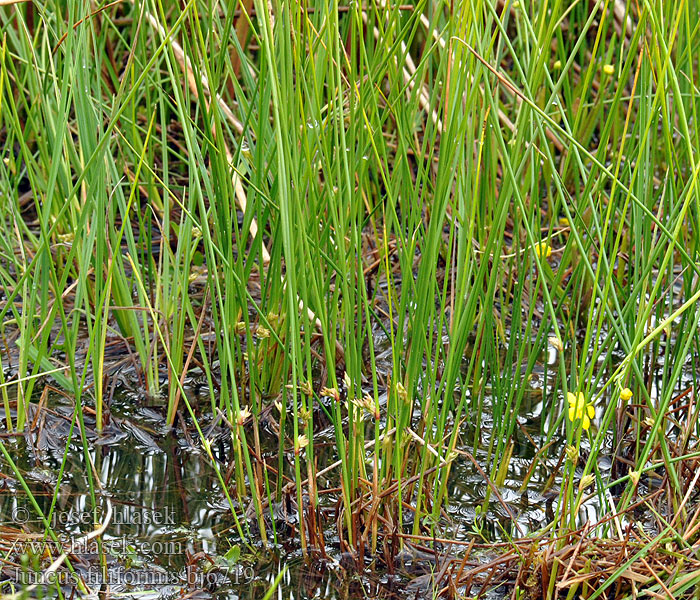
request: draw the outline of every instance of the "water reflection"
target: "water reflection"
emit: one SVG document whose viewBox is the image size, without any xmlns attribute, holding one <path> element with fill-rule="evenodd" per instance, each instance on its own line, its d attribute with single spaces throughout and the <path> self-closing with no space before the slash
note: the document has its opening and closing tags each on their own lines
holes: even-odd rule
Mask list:
<svg viewBox="0 0 700 600">
<path fill-rule="evenodd" d="M 94 529 L 104 516 L 107 498 L 114 510 L 103 539 L 108 558 L 106 566 L 100 566 L 96 547 L 75 553 L 75 569 L 84 577 L 99 583 L 109 582 L 112 592 L 157 598 L 195 592 L 192 597 L 251 600 L 263 597 L 279 573 L 287 567 L 278 597 L 291 598 L 406 597 L 411 575 L 398 570 L 393 573 L 369 557 L 362 577 L 343 563 L 331 531 L 326 539 L 330 558 L 304 561 L 296 539 L 280 529 L 276 548 L 246 548 L 239 538 L 216 473 L 193 437 L 171 435 L 164 425 L 162 413 L 125 398 L 113 406 L 112 420 L 99 436 L 90 417 L 86 418 L 90 450 L 87 462 L 77 434 L 66 448 L 72 415 L 70 407 L 60 405 L 44 417 L 41 433 L 6 442 L 42 511 L 49 515 L 55 495 L 52 523 L 65 544 Z M 496 542 L 534 532 L 553 518 L 552 510 L 556 505 L 556 488 L 542 495 L 557 467 L 556 455 L 563 451 L 563 440 L 556 440 L 548 457 L 534 464 L 536 447 L 544 444 L 540 421 L 543 397 L 539 393 L 528 396 L 528 412 L 513 436 L 513 456 L 503 485 L 498 489 L 500 500 L 491 492 L 485 514 L 478 514 L 490 487 L 468 457 L 460 456 L 452 465 L 445 517 L 440 525 L 444 537 L 458 541 Z M 6 475 L 0 487 L 0 524 L 16 532 L 42 534 L 43 527 L 26 495 L 6 464 L 0 466 Z M 208 438 L 214 440 L 213 451 L 222 466 L 232 463 L 231 449 L 225 430 L 203 420 Z M 594 500 L 581 508 L 582 519 L 597 519 L 597 508 Z M 88 472 L 94 473 L 99 481 L 94 499 L 98 507 L 95 514 Z M 481 437 L 488 439 L 492 425 L 488 417 L 481 426 Z M 480 465 L 488 464 L 487 453 L 479 448 L 474 455 Z M 466 447 L 473 448 L 475 440 L 466 438 Z M 235 560 L 226 557 L 238 546 Z M 333 444 L 319 452 L 334 453 Z M 66 457 L 60 484 L 57 476 Z M 236 506 L 241 515 L 248 506 Z M 236 498 L 232 481 L 229 493 Z M 4 579 L 12 575 L 4 568 Z M 528 486 L 521 489 L 527 475 Z M 18 520 L 19 514 L 32 516 Z"/>
</svg>

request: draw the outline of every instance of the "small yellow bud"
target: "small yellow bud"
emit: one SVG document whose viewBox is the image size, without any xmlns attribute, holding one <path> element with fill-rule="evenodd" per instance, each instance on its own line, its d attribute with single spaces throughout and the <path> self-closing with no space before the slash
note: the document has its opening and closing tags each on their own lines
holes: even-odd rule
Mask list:
<svg viewBox="0 0 700 600">
<path fill-rule="evenodd" d="M 611 76 L 615 73 L 615 67 L 611 64 L 607 64 L 603 66 L 603 71 L 606 75 Z"/>
<path fill-rule="evenodd" d="M 630 388 L 626 387 L 621 390 L 620 395 L 621 400 L 625 401 L 625 402 L 629 401 L 632 397 L 633 393 Z"/>
<path fill-rule="evenodd" d="M 561 60 L 556 60 L 554 63 L 553 68 L 557 70 L 561 69 L 562 68 L 562 64 Z"/>
</svg>

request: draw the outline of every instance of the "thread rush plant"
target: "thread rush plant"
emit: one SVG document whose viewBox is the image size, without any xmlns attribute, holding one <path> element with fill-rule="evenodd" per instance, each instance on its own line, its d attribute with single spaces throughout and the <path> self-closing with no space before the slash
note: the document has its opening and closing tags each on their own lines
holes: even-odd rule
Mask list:
<svg viewBox="0 0 700 600">
<path fill-rule="evenodd" d="M 374 556 L 387 532 L 431 538 L 440 532 L 456 461 L 473 456 L 496 489 L 510 479 L 517 432 L 526 427 L 543 441 L 535 460 L 561 459 L 558 504 L 550 535 L 561 542 L 580 526 L 584 490 L 594 484 L 601 506 L 614 485 L 624 485 L 616 508 L 630 507 L 643 469 L 659 459 L 669 474 L 670 507 L 681 510 L 684 491 L 667 414 L 682 386 L 694 386 L 697 351 L 700 204 L 697 89 L 698 11 L 693 2 L 618 2 L 580 3 L 486 0 L 451 4 L 428 0 L 409 5 L 264 1 L 228 6 L 211 0 L 126 2 L 98 5 L 79 0 L 0 8 L 0 228 L 0 306 L 2 414 L 7 432 L 27 430 L 35 415 L 37 382 L 51 378 L 76 401 L 76 423 L 87 453 L 83 406 L 90 397 L 98 431 L 111 419 L 106 392 L 111 370 L 108 346 L 116 342 L 135 359 L 131 375 L 147 397 L 161 401 L 165 421 L 176 433 L 184 418 L 193 421 L 246 541 L 277 541 L 275 506 L 292 490 L 302 551 L 324 551 L 323 488 L 338 486 L 340 549 Z M 231 479 L 225 482 L 200 425 L 202 419 L 227 423 L 231 437 Z M 632 466 L 616 482 L 598 466 L 612 432 L 621 444 L 633 433 Z M 195 365 L 208 383 L 208 401 L 194 406 L 184 387 Z M 271 413 L 280 428 L 273 440 L 260 423 Z M 627 423 L 630 397 L 638 404 L 636 422 Z M 653 390 L 649 367 L 657 368 L 662 385 Z M 480 518 L 495 498 L 488 486 Z M 243 519 L 243 508 L 252 501 L 254 519 Z M 322 447 L 331 434 L 333 453 Z"/>
</svg>

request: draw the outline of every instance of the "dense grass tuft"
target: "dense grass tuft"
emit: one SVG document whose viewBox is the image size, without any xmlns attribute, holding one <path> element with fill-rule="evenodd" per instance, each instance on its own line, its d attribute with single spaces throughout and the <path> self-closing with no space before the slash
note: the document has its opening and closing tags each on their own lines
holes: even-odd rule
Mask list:
<svg viewBox="0 0 700 600">
<path fill-rule="evenodd" d="M 240 2 L 54 2 L 1 6 L 0 91 L 0 307 L 2 412 L 8 432 L 30 428 L 39 383 L 50 382 L 75 401 L 76 424 L 88 453 L 82 413 L 93 407 L 98 429 L 109 420 L 110 383 L 120 370 L 138 382 L 145 398 L 161 398 L 168 424 L 191 418 L 210 457 L 212 452 L 198 422 L 205 414 L 229 423 L 233 443 L 233 485 L 229 500 L 243 538 L 277 539 L 273 503 L 293 488 L 302 549 L 324 552 L 323 524 L 316 518 L 326 482 L 338 483 L 341 506 L 337 530 L 342 546 L 362 556 L 376 553 L 389 533 L 432 537 L 449 502 L 448 484 L 454 461 L 473 456 L 489 483 L 482 514 L 507 476 L 519 430 L 544 437 L 532 460 L 557 464 L 558 498 L 550 538 L 562 541 L 583 524 L 581 507 L 592 483 L 600 507 L 614 490 L 619 512 L 635 502 L 640 473 L 652 464 L 663 466 L 668 507 L 683 512 L 690 492 L 680 464 L 698 437 L 696 401 L 680 406 L 678 394 L 697 387 L 700 199 L 697 88 L 700 20 L 697 2 L 428 1 L 410 5 Z M 207 381 L 208 402 L 196 403 L 184 392 L 194 369 Z M 335 451 L 317 451 L 316 435 L 330 427 Z M 259 424 L 273 412 L 280 434 L 272 440 Z M 276 464 L 259 460 L 272 443 L 278 447 Z M 610 454 L 612 472 L 601 472 L 600 459 Z M 609 525 L 597 531 L 602 537 L 618 535 Z M 252 497 L 255 519 L 242 515 Z"/>
</svg>

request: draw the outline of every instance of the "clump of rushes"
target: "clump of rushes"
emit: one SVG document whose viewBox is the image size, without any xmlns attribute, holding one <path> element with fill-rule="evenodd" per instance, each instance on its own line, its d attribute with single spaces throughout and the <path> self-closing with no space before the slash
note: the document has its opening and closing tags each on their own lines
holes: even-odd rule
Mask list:
<svg viewBox="0 0 700 600">
<path fill-rule="evenodd" d="M 564 468 L 552 476 L 562 486 L 554 538 L 574 532 L 585 493 L 597 493 L 603 507 L 614 485 L 624 489 L 616 508 L 632 504 L 640 475 L 652 459 L 665 466 L 669 507 L 682 508 L 685 483 L 676 465 L 668 418 L 685 377 L 700 377 L 700 368 L 683 369 L 698 344 L 700 251 L 696 218 L 700 107 L 694 58 L 700 54 L 700 21 L 692 3 L 621 1 L 591 12 L 585 3 L 518 3 L 460 2 L 448 11 L 436 0 L 405 10 L 380 3 L 349 3 L 346 11 L 320 2 L 310 11 L 300 3 L 254 0 L 250 20 L 212 0 L 112 3 L 86 18 L 86 3 L 48 1 L 27 11 L 3 7 L 0 58 L 0 307 L 2 409 L 7 430 L 22 430 L 35 423 L 37 383 L 49 377 L 73 403 L 87 461 L 90 465 L 84 402 L 94 403 L 98 431 L 111 418 L 105 399 L 113 369 L 133 364 L 134 387 L 162 404 L 168 425 L 205 414 L 229 424 L 233 441 L 230 482 L 212 462 L 233 512 L 252 503 L 251 519 L 237 522 L 242 539 L 276 541 L 275 503 L 286 493 L 296 500 L 301 548 L 323 548 L 324 528 L 333 527 L 343 549 L 367 553 L 399 545 L 410 535 L 425 541 L 441 537 L 456 457 L 479 456 L 485 479 L 508 485 L 511 461 L 532 451 L 519 434 L 539 434 L 542 460 L 557 448 Z M 620 432 L 635 475 L 613 484 L 597 465 L 608 435 Z M 208 396 L 196 405 L 184 390 L 195 367 L 207 384 Z M 328 524 L 316 509 L 322 493 L 336 494 L 340 519 Z M 270 443 L 279 449 L 276 466 L 264 461 Z M 664 385 L 648 386 L 651 365 Z M 335 443 L 314 447 L 319 432 Z M 243 22 L 251 35 L 236 38 Z"/>
</svg>

